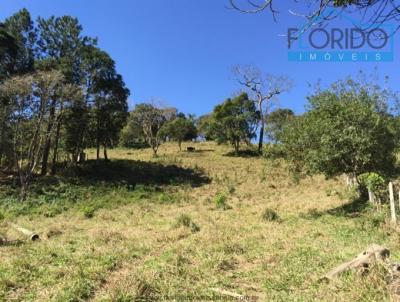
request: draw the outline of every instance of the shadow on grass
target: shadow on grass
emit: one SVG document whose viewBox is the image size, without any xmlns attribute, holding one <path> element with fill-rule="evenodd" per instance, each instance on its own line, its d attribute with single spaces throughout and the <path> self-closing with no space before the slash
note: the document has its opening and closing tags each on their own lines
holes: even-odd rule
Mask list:
<svg viewBox="0 0 400 302">
<path fill-rule="evenodd" d="M 90 160 L 77 166 L 64 168 L 57 176 L 48 176 L 44 177 L 36 176 L 29 189 L 28 200 L 19 203 L 19 186 L 17 180 L 6 184 L 0 184 L 0 214 L 5 213 L 7 217 L 12 217 L 23 215 L 39 214 L 48 217 L 53 217 L 74 207 L 79 209 L 86 218 L 90 219 L 99 208 L 110 208 L 136 201 L 145 200 L 161 203 L 172 203 L 180 200 L 179 194 L 175 195 L 173 190 L 164 190 L 163 186 L 188 186 L 195 187 L 210 183 L 210 179 L 204 175 L 200 169 L 183 168 L 176 165 L 132 160 L 113 160 L 109 162 Z"/>
<path fill-rule="evenodd" d="M 165 165 L 158 163 L 133 160 L 113 160 L 109 162 L 90 160 L 75 167 L 71 167 L 64 170 L 61 175 L 67 179 L 74 180 L 78 184 L 87 185 L 92 185 L 100 182 L 103 183 L 113 185 L 125 184 L 133 186 L 138 184 L 149 185 L 189 185 L 193 187 L 197 187 L 210 182 L 210 179 L 204 175 L 202 171 L 187 168 L 183 168 L 176 165 Z"/>
<path fill-rule="evenodd" d="M 330 215 L 339 217 L 343 217 L 354 218 L 359 217 L 363 212 L 364 214 L 369 207 L 369 205 L 364 197 L 359 197 L 341 206 L 324 211 L 319 211 L 316 209 L 312 209 L 305 213 L 301 214 L 300 217 L 308 220 L 317 219 L 325 215 Z"/>
<path fill-rule="evenodd" d="M 232 151 L 225 154 L 224 155 L 224 156 L 233 157 L 239 157 L 248 158 L 259 157 L 262 155 L 257 151 L 249 149 L 246 150 L 239 150 L 238 152 Z"/>
<path fill-rule="evenodd" d="M 365 198 L 365 196 L 361 196 L 341 206 L 331 209 L 327 210 L 326 213 L 332 215 L 336 216 L 357 217 L 362 213 L 366 211 L 369 207 L 369 205 Z"/>
<path fill-rule="evenodd" d="M 212 149 L 196 149 L 193 151 L 185 151 L 188 153 L 200 153 L 213 152 L 216 150 Z"/>
</svg>

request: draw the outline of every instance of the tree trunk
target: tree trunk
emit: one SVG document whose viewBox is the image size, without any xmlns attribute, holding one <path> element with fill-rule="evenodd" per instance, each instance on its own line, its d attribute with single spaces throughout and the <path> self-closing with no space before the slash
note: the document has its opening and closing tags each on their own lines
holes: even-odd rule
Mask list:
<svg viewBox="0 0 400 302">
<path fill-rule="evenodd" d="M 28 187 L 29 184 L 28 181 L 27 177 L 26 177 L 21 174 L 20 175 L 20 181 L 21 185 L 20 194 L 20 199 L 21 201 L 25 201 L 27 197 Z M 23 171 L 19 172 L 22 173 L 22 172 Z"/>
<path fill-rule="evenodd" d="M 264 129 L 264 122 L 261 127 L 259 137 L 260 135 L 259 139 L 258 152 L 261 153 L 262 151 L 263 145 Z"/>
<path fill-rule="evenodd" d="M 45 144 L 43 152 L 42 161 L 41 174 L 42 176 L 47 174 L 48 160 L 50 151 L 51 143 L 51 132 L 53 127 L 55 114 L 55 100 L 53 100 L 51 106 L 51 108 L 49 114 L 49 120 L 46 132 L 46 137 Z"/>
<path fill-rule="evenodd" d="M 395 201 L 394 200 L 393 183 L 391 182 L 389 182 L 389 196 L 390 202 L 391 218 L 391 222 L 394 224 L 396 224 L 397 219 L 396 218 Z"/>
<path fill-rule="evenodd" d="M 157 157 L 157 148 L 154 146 L 152 146 L 153 154 L 154 157 Z"/>
<path fill-rule="evenodd" d="M 0 139 L 0 166 L 1 166 L 4 152 L 4 147 L 6 144 L 5 133 L 6 135 L 6 117 L 3 118 L 1 122 Z M 6 114 L 4 109 L 4 115 Z"/>
<path fill-rule="evenodd" d="M 34 232 L 19 226 L 11 223 L 10 225 L 15 229 L 25 235 L 31 240 L 34 241 L 39 239 L 39 235 L 38 234 Z"/>
<path fill-rule="evenodd" d="M 0 137 L 0 168 L 2 164 L 3 152 L 4 154 L 3 147 L 5 145 L 3 131 L 4 133 L 4 126 L 2 126 Z"/>
<path fill-rule="evenodd" d="M 96 159 L 99 160 L 100 158 L 100 145 L 98 140 L 97 139 L 96 146 L 96 151 L 97 149 L 96 154 Z"/>
<path fill-rule="evenodd" d="M 259 135 L 259 139 L 258 152 L 261 153 L 262 151 L 264 135 L 264 115 L 262 107 L 262 102 L 259 102 L 260 120 L 261 126 Z"/>
<path fill-rule="evenodd" d="M 51 139 L 50 134 L 49 136 L 46 140 L 45 145 L 43 152 L 42 163 L 41 171 L 41 175 L 43 176 L 47 174 L 48 161 L 49 153 L 50 153 Z"/>
<path fill-rule="evenodd" d="M 235 154 L 237 155 L 239 153 L 240 143 L 240 139 L 239 141 L 235 141 L 234 144 Z"/>
<path fill-rule="evenodd" d="M 57 126 L 55 139 L 55 143 L 53 151 L 53 157 L 52 162 L 51 175 L 55 175 L 57 167 L 56 166 L 57 162 L 58 150 L 59 141 L 61 128 L 61 121 L 60 121 Z"/>
<path fill-rule="evenodd" d="M 353 269 L 358 269 L 362 272 L 369 269 L 373 263 L 378 261 L 382 261 L 388 258 L 391 252 L 386 248 L 375 244 L 373 244 L 351 261 L 343 263 L 337 267 L 326 274 L 322 279 L 331 280 L 337 277 L 344 272 Z"/>
<path fill-rule="evenodd" d="M 107 149 L 105 145 L 104 147 L 104 158 L 107 163 L 108 159 L 109 161 L 107 153 Z"/>
</svg>

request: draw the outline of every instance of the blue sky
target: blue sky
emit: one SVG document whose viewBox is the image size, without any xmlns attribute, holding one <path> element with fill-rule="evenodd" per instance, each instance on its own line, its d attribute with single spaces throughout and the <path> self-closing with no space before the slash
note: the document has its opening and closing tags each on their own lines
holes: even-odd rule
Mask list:
<svg viewBox="0 0 400 302">
<path fill-rule="evenodd" d="M 321 78 L 323 84 L 327 85 L 334 81 L 362 70 L 369 73 L 377 66 L 381 75 L 389 75 L 391 79 L 391 86 L 400 90 L 399 59 L 397 55 L 394 62 L 370 63 L 321 63 L 289 62 L 287 56 L 287 45 L 286 38 L 279 35 L 286 33 L 288 27 L 301 27 L 304 20 L 287 13 L 289 0 L 279 8 L 281 12 L 276 24 L 268 12 L 255 15 L 246 15 L 226 8 L 228 0 L 56 0 L 0 0 L 0 21 L 24 7 L 30 11 L 33 18 L 66 15 L 77 16 L 83 26 L 86 35 L 99 37 L 99 47 L 110 53 L 132 94 L 130 98 L 130 106 L 154 98 L 162 100 L 165 105 L 177 107 L 182 112 L 199 115 L 211 112 L 214 106 L 240 89 L 231 74 L 231 66 L 238 64 L 255 64 L 266 73 L 287 75 L 293 79 L 295 85 L 290 92 L 281 96 L 278 106 L 291 108 L 298 112 L 302 112 L 306 103 L 306 96 L 310 92 L 309 83 L 314 84 Z M 395 37 L 395 55 L 400 48 L 397 33 Z"/>
</svg>

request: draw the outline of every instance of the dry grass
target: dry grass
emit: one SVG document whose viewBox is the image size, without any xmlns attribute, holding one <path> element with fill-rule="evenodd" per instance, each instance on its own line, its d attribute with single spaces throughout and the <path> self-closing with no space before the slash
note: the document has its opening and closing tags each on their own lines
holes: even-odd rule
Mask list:
<svg viewBox="0 0 400 302">
<path fill-rule="evenodd" d="M 92 218 L 85 217 L 79 207 L 74 207 L 53 217 L 44 217 L 40 214 L 19 216 L 11 219 L 21 225 L 32 228 L 41 234 L 41 242 L 0 246 L 0 299 L 9 301 L 133 301 L 139 296 L 156 301 L 158 296 L 212 296 L 211 288 L 219 288 L 240 294 L 258 297 L 262 301 L 382 301 L 391 300 L 385 280 L 379 270 L 361 278 L 351 273 L 331 284 L 320 282 L 319 278 L 335 265 L 354 256 L 371 243 L 384 244 L 393 251 L 392 258 L 399 259 L 399 236 L 386 227 L 384 218 L 368 210 L 353 218 L 342 207 L 348 200 L 341 180 L 329 181 L 320 176 L 306 179 L 297 184 L 292 182 L 284 167 L 284 162 L 272 161 L 257 157 L 247 158 L 225 156 L 230 148 L 209 143 L 195 143 L 195 153 L 179 152 L 175 144 L 166 144 L 160 148 L 159 157 L 153 158 L 149 150 L 112 150 L 109 155 L 111 159 L 137 160 L 194 169 L 206 175 L 211 181 L 192 186 L 175 183 L 160 185 L 156 197 L 149 195 L 130 197 L 136 191 L 121 193 L 117 190 L 106 195 L 111 206 L 96 209 Z M 0 233 L 10 239 L 20 239 L 20 235 L 12 232 L 4 223 L 0 229 Z M 266 209 L 271 209 L 279 215 L 279 220 L 262 219 Z M 200 228 L 195 232 L 185 223 L 176 223 L 186 216 Z M 228 207 L 218 208 L 215 201 L 219 194 L 224 194 Z M 92 205 L 97 203 L 89 196 L 87 202 Z M 125 200 L 113 206 L 113 200 Z M 88 158 L 93 158 L 95 154 L 91 151 Z"/>
</svg>

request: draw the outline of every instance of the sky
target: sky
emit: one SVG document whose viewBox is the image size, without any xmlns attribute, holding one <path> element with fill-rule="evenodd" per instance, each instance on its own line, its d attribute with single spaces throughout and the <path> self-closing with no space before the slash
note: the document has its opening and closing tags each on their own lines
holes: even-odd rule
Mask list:
<svg viewBox="0 0 400 302">
<path fill-rule="evenodd" d="M 25 7 L 30 11 L 32 18 L 68 15 L 77 17 L 84 29 L 84 34 L 98 38 L 100 47 L 109 53 L 116 62 L 118 72 L 122 75 L 131 93 L 129 100 L 130 108 L 139 103 L 148 101 L 154 98 L 166 106 L 172 106 L 185 113 L 193 113 L 198 116 L 211 112 L 214 106 L 240 90 L 240 85 L 235 81 L 231 71 L 233 66 L 239 64 L 253 64 L 268 74 L 285 75 L 291 78 L 294 84 L 290 91 L 280 96 L 277 106 L 293 109 L 297 113 L 303 112 L 306 104 L 306 96 L 312 92 L 310 86 L 320 81 L 326 86 L 349 75 L 355 75 L 360 69 L 369 74 L 377 67 L 381 76 L 388 75 L 391 79 L 391 87 L 400 91 L 400 60 L 398 56 L 400 45 L 397 33 L 394 37 L 394 62 L 292 62 L 288 60 L 287 38 L 283 36 L 290 27 L 302 27 L 305 19 L 288 13 L 292 1 L 287 1 L 280 7 L 276 23 L 268 11 L 258 14 L 244 14 L 227 8 L 229 0 L 0 0 L 0 21 Z M 339 19 L 338 26 L 348 21 Z"/>
</svg>

